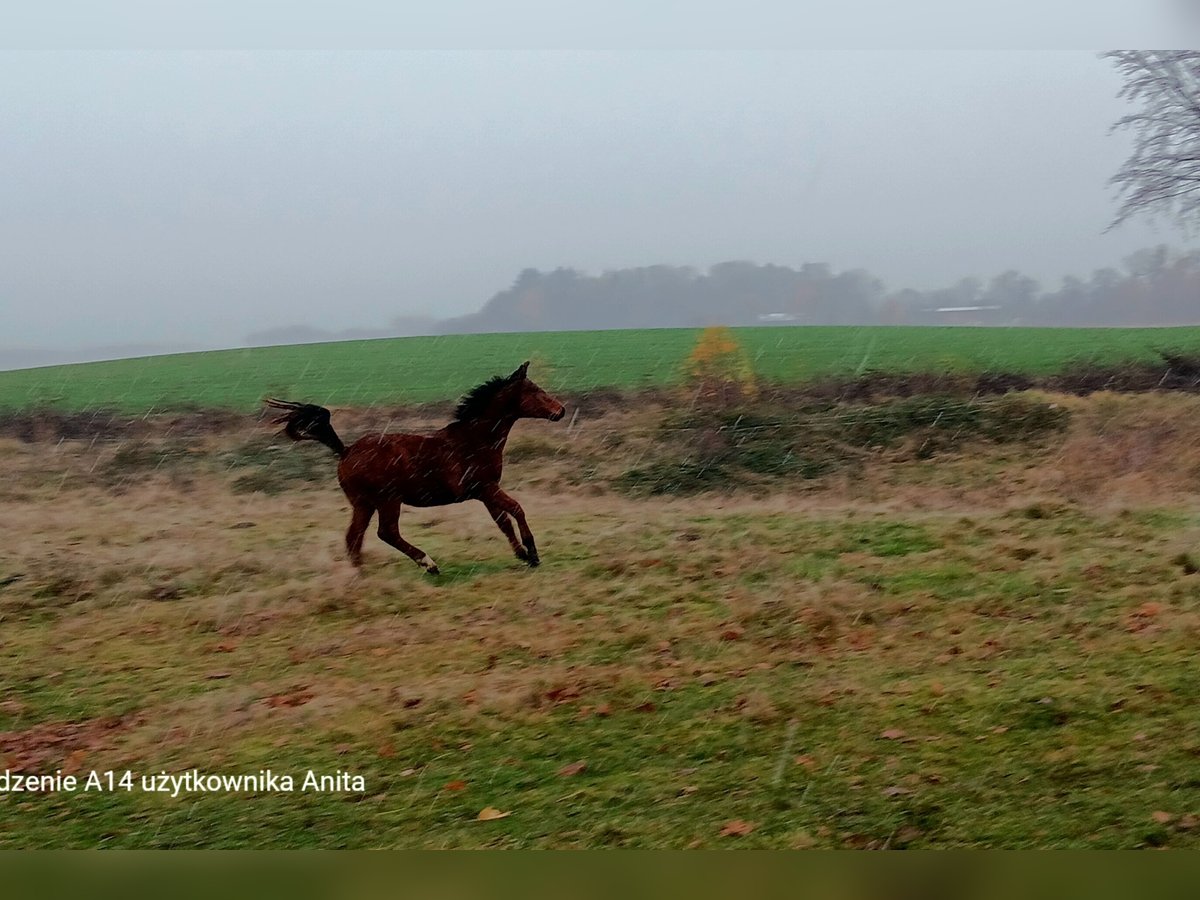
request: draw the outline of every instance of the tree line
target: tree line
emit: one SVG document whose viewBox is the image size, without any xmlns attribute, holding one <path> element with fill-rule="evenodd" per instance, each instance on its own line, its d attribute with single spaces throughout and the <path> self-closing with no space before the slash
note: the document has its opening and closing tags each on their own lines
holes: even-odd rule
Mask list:
<svg viewBox="0 0 1200 900">
<path fill-rule="evenodd" d="M 963 324 L 1045 326 L 1116 326 L 1200 324 L 1200 251 L 1178 252 L 1162 246 L 1132 254 L 1121 267 L 1100 269 L 1087 278 L 1069 277 L 1052 289 L 1046 289 L 1033 278 L 1011 269 L 988 280 L 967 277 L 943 289 L 889 291 L 882 281 L 863 269 L 836 271 L 822 262 L 793 267 L 728 261 L 704 270 L 663 265 L 615 270 L 592 276 L 567 267 L 546 272 L 524 269 L 511 286 L 495 295 L 476 313 L 435 323 L 436 333 L 667 327 L 782 325 L 879 325 Z"/>
</svg>

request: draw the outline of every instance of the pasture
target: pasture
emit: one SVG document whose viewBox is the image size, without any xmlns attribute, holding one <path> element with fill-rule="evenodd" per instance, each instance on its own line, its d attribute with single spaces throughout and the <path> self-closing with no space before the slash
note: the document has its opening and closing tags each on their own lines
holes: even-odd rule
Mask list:
<svg viewBox="0 0 1200 900">
<path fill-rule="evenodd" d="M 700 330 L 659 329 L 592 332 L 463 335 L 284 346 L 174 355 L 0 372 L 0 410 L 50 407 L 70 411 L 108 409 L 137 414 L 183 408 L 254 409 L 264 395 L 288 397 L 327 406 L 363 406 L 450 400 L 470 386 L 530 358 L 538 381 L 550 390 L 575 393 L 601 388 L 665 387 L 679 383 Z M 1121 329 L 854 327 L 766 327 L 735 329 L 758 378 L 783 384 L 824 376 L 846 376 L 864 372 L 1010 372 L 1041 376 L 1073 366 L 1152 360 L 1161 349 L 1200 353 L 1200 328 Z"/>
<path fill-rule="evenodd" d="M 845 451 L 838 465 L 766 472 L 755 462 L 775 444 L 721 450 L 726 481 L 649 492 L 633 474 L 678 462 L 680 414 L 669 400 L 580 405 L 575 423 L 519 422 L 510 445 L 504 485 L 524 504 L 543 555 L 541 569 L 521 566 L 479 503 L 403 512 L 402 530 L 437 558 L 443 574 L 433 579 L 369 533 L 363 574 L 355 576 L 340 547 L 347 509 L 325 447 L 291 444 L 248 416 L 213 431 L 174 426 L 80 440 L 0 440 L 0 629 L 0 755 L 9 769 L 43 772 L 357 773 L 364 793 L 10 794 L 0 797 L 0 847 L 1200 847 L 1196 649 L 1200 628 L 1197 397 L 1159 394 L 1074 397 L 1028 394 L 947 422 L 874 411 L 860 421 L 913 424 L 893 441 L 851 430 L 822 446 Z M 334 423 L 348 440 L 369 426 L 432 427 L 427 412 L 339 411 Z M 340 377 L 331 346 L 286 393 L 327 401 Z M 486 359 L 464 364 L 457 348 L 421 390 L 453 392 L 465 384 L 450 371 L 502 369 Z M 226 395 L 193 374 L 192 386 L 245 403 L 270 389 L 220 365 Z M 118 393 L 80 380 L 62 395 L 66 408 Z M 815 337 L 804 365 L 851 365 L 848 344 L 820 358 Z M 169 390 L 138 381 L 125 402 L 162 403 Z M 371 367 L 387 367 L 400 342 L 372 347 Z M 342 401 L 382 387 L 361 373 Z M 128 372 L 185 365 L 185 360 L 124 363 Z M 993 331 L 958 356 L 982 360 Z M 907 359 L 884 335 L 872 353 Z M 318 348 L 286 348 L 276 360 L 309 358 Z M 787 331 L 761 331 L 746 342 L 784 339 Z M 1023 345 L 1025 366 L 1052 364 Z M 401 376 L 418 371 L 412 360 L 392 363 Z M 579 377 L 559 361 L 555 378 Z M 511 355 L 499 337 L 480 341 Z"/>
</svg>

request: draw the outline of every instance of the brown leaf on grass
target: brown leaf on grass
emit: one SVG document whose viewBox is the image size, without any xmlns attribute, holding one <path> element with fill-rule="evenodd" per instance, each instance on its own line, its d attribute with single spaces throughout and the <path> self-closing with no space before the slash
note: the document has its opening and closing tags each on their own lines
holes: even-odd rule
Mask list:
<svg viewBox="0 0 1200 900">
<path fill-rule="evenodd" d="M 494 807 L 485 807 L 476 816 L 476 821 L 490 821 L 505 818 L 511 815 L 511 811 L 502 811 Z"/>
<path fill-rule="evenodd" d="M 882 790 L 882 794 L 886 797 L 893 797 L 910 795 L 914 792 L 910 789 L 898 786 L 890 786 Z"/>
<path fill-rule="evenodd" d="M 888 740 L 901 740 L 907 736 L 904 730 L 896 728 L 889 728 L 880 733 L 880 738 Z"/>
<path fill-rule="evenodd" d="M 794 759 L 795 764 L 799 765 L 810 771 L 815 770 L 817 764 L 814 758 L 808 755 L 797 755 Z"/>
<path fill-rule="evenodd" d="M 1174 821 L 1176 817 L 1174 814 L 1164 811 L 1156 811 L 1151 814 L 1152 820 L 1156 823 L 1162 825 L 1167 825 Z"/>
<path fill-rule="evenodd" d="M 78 772 L 82 769 L 86 753 L 81 747 L 80 749 L 76 749 L 69 753 L 64 762 L 62 768 L 63 774 L 74 774 Z"/>
<path fill-rule="evenodd" d="M 25 705 L 16 700 L 0 701 L 0 712 L 4 713 L 11 716 L 19 716 L 25 712 Z"/>
<path fill-rule="evenodd" d="M 381 745 L 378 750 L 378 755 L 383 758 L 391 758 L 395 756 L 396 751 L 394 746 L 390 741 Z"/>
<path fill-rule="evenodd" d="M 444 789 L 450 791 L 456 792 L 465 790 L 469 784 L 465 781 L 456 779 L 445 784 Z"/>
<path fill-rule="evenodd" d="M 744 629 L 736 625 L 729 625 L 721 630 L 720 639 L 723 641 L 733 641 L 740 640 L 744 635 Z"/>
<path fill-rule="evenodd" d="M 610 715 L 612 711 L 611 704 L 607 702 L 605 702 L 595 707 L 594 714 L 599 717 L 606 717 Z"/>
<path fill-rule="evenodd" d="M 749 834 L 755 830 L 757 824 L 738 819 L 727 822 L 720 831 L 720 836 L 744 836 Z"/>
<path fill-rule="evenodd" d="M 1148 601 L 1129 613 L 1126 618 L 1125 629 L 1131 633 L 1137 633 L 1145 630 L 1150 627 L 1153 622 L 1164 610 L 1165 606 L 1160 602 Z"/>
<path fill-rule="evenodd" d="M 636 712 L 647 713 L 652 713 L 657 711 L 657 706 L 655 703 L 647 701 L 633 708 Z"/>
<path fill-rule="evenodd" d="M 303 689 L 299 689 L 286 693 L 273 695 L 266 698 L 266 703 L 269 708 L 278 708 L 287 707 L 292 708 L 301 706 L 313 699 L 314 695 L 312 691 Z"/>
<path fill-rule="evenodd" d="M 213 652 L 224 653 L 232 652 L 238 648 L 241 642 L 237 640 L 230 640 L 217 643 L 212 648 Z"/>
<path fill-rule="evenodd" d="M 586 760 L 580 760 L 574 763 L 566 765 L 559 769 L 557 774 L 564 777 L 568 777 L 577 775 L 583 772 L 587 768 L 587 764 Z"/>
</svg>

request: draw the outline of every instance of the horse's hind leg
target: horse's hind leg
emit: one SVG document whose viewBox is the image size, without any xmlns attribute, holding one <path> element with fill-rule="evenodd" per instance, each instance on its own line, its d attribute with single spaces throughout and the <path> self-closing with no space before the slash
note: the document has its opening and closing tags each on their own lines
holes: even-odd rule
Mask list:
<svg viewBox="0 0 1200 900">
<path fill-rule="evenodd" d="M 380 505 L 379 513 L 378 535 L 382 540 L 404 553 L 431 575 L 438 575 L 440 572 L 435 562 L 423 551 L 405 540 L 400 534 L 398 524 L 401 504 L 397 502 L 390 502 Z"/>
<path fill-rule="evenodd" d="M 362 567 L 362 545 L 365 532 L 375 511 L 373 506 L 366 504 L 354 504 L 351 521 L 345 536 L 348 558 L 355 567 Z"/>
</svg>

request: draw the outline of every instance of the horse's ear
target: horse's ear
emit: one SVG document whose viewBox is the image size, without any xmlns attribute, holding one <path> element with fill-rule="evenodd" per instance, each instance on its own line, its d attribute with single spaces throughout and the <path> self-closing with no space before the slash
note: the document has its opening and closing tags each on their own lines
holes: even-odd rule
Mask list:
<svg viewBox="0 0 1200 900">
<path fill-rule="evenodd" d="M 531 361 L 525 361 L 510 377 L 510 381 L 518 381 L 527 378 L 528 369 Z"/>
</svg>

